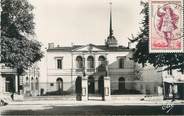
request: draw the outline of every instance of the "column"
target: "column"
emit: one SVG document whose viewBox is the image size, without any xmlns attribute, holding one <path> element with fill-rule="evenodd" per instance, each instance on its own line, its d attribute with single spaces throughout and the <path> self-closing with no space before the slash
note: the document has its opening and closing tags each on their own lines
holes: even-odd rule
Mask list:
<svg viewBox="0 0 184 116">
<path fill-rule="evenodd" d="M 2 85 L 2 93 L 6 92 L 6 78 L 1 75 Z"/>
<path fill-rule="evenodd" d="M 88 65 L 87 56 L 88 55 L 83 55 L 84 65 L 84 71 L 86 72 L 88 68 L 87 65 Z"/>
<path fill-rule="evenodd" d="M 99 89 L 98 84 L 98 80 L 99 78 L 95 76 L 94 79 L 95 77 L 95 94 L 97 94 L 99 90 L 97 89 Z"/>
<path fill-rule="evenodd" d="M 104 100 L 109 101 L 107 100 L 111 100 L 111 94 L 110 81 L 110 77 L 108 76 L 106 77 L 104 77 Z"/>
<path fill-rule="evenodd" d="M 87 101 L 88 99 L 88 80 L 87 76 L 83 76 L 85 77 L 82 77 L 82 101 Z"/>
<path fill-rule="evenodd" d="M 18 93 L 18 77 L 16 73 L 15 78 L 15 93 Z"/>
<path fill-rule="evenodd" d="M 94 56 L 95 60 L 95 69 L 97 69 L 99 65 L 98 59 L 99 57 L 99 55 L 96 55 Z"/>
<path fill-rule="evenodd" d="M 3 81 L 2 76 L 0 71 L 0 96 L 3 92 Z"/>
</svg>

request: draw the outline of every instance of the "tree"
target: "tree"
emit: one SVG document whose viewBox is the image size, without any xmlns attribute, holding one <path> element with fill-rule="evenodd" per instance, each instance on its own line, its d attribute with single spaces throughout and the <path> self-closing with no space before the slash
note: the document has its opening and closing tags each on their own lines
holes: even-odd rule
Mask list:
<svg viewBox="0 0 184 116">
<path fill-rule="evenodd" d="M 34 39 L 30 39 L 29 37 L 34 37 L 34 21 L 33 23 L 34 16 L 32 12 L 33 10 L 33 6 L 26 0 L 2 0 L 1 3 L 2 8 L 1 19 L 1 63 L 3 63 L 7 66 L 17 69 L 18 76 L 20 75 L 34 63 L 40 60 L 43 56 L 43 54 L 41 50 L 41 43 Z"/>
<path fill-rule="evenodd" d="M 143 14 L 143 18 L 142 23 L 141 21 L 142 27 L 140 28 L 140 32 L 137 37 L 133 37 L 130 39 L 128 39 L 132 42 L 137 42 L 136 48 L 134 53 L 133 56 L 133 60 L 136 62 L 141 63 L 144 68 L 144 66 L 147 62 L 148 63 L 152 64 L 155 68 L 161 67 L 164 69 L 161 71 L 168 71 L 171 76 L 172 74 L 172 70 L 175 69 L 179 71 L 183 72 L 184 66 L 184 53 L 149 53 L 149 42 L 148 44 L 149 38 L 149 23 L 148 25 L 149 17 L 149 7 L 148 2 L 141 2 L 141 4 L 143 7 L 141 14 Z M 173 101 L 175 99 L 174 92 L 174 84 L 172 84 Z"/>
</svg>

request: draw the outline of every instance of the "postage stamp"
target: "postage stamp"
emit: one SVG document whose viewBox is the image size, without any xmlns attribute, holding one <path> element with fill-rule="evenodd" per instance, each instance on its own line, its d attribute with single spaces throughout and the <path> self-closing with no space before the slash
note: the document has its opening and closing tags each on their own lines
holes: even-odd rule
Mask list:
<svg viewBox="0 0 184 116">
<path fill-rule="evenodd" d="M 152 53 L 165 53 L 176 52 L 174 53 L 181 52 L 179 53 L 184 52 L 183 39 L 183 0 L 149 0 L 149 52 Z"/>
</svg>

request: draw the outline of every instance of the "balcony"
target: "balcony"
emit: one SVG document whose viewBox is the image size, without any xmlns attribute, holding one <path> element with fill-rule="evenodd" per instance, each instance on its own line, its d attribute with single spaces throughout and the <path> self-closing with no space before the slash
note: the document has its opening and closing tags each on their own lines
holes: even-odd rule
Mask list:
<svg viewBox="0 0 184 116">
<path fill-rule="evenodd" d="M 106 65 L 102 64 L 97 67 L 97 72 L 105 72 L 106 70 Z"/>
<path fill-rule="evenodd" d="M 95 72 L 95 68 L 89 68 L 85 70 L 90 73 L 94 73 Z"/>
<path fill-rule="evenodd" d="M 76 70 L 76 72 L 83 72 L 84 70 L 84 68 L 78 68 L 74 70 Z"/>
</svg>

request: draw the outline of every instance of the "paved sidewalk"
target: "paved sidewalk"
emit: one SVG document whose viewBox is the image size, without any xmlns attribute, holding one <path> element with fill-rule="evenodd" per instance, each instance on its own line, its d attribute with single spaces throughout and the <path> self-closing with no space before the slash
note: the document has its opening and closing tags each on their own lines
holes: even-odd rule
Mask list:
<svg viewBox="0 0 184 116">
<path fill-rule="evenodd" d="M 184 100 L 177 100 L 173 102 L 170 101 L 172 100 L 146 99 L 143 101 L 139 99 L 135 99 L 131 98 L 131 100 L 119 100 L 121 99 L 115 100 L 103 101 L 93 100 L 85 101 L 65 100 L 57 100 L 59 99 L 53 100 L 35 100 L 27 101 L 29 100 L 23 101 L 13 101 L 8 104 L 10 105 L 2 106 L 0 109 L 0 116 L 1 114 L 8 115 L 22 115 L 37 115 L 41 114 L 46 115 L 52 115 L 56 114 L 61 115 L 106 115 L 112 114 L 112 115 L 116 114 L 121 115 L 126 114 L 138 114 L 142 115 L 149 114 L 169 114 L 164 112 L 169 109 L 165 109 L 167 108 L 171 108 L 171 114 L 184 114 L 183 110 L 184 106 Z"/>
<path fill-rule="evenodd" d="M 48 105 L 65 106 L 77 106 L 94 105 L 109 105 L 113 106 L 128 105 L 138 105 L 153 106 L 164 105 L 168 104 L 179 105 L 184 105 L 184 100 L 177 100 L 173 102 L 170 101 L 172 100 L 165 100 L 149 101 L 132 100 L 127 101 L 117 100 L 113 101 L 115 100 L 105 101 L 97 101 L 93 100 L 89 101 L 72 101 L 56 100 L 42 100 L 40 101 L 14 101 L 9 103 L 9 105 Z"/>
</svg>

